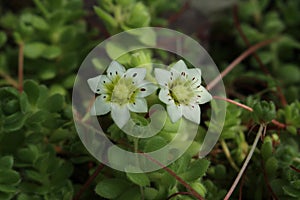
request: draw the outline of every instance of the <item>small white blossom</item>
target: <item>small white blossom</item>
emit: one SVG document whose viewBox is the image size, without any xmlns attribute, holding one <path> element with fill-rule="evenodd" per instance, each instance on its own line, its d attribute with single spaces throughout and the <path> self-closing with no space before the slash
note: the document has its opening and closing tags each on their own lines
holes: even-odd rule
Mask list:
<svg viewBox="0 0 300 200">
<path fill-rule="evenodd" d="M 107 70 L 107 75 L 100 75 L 96 77 L 88 79 L 87 81 L 90 88 L 94 93 L 99 94 L 96 98 L 94 103 L 90 110 L 91 115 L 102 115 L 106 114 L 111 111 L 112 118 L 119 128 L 121 128 L 127 123 L 130 118 L 130 111 L 138 113 L 143 113 L 148 111 L 147 103 L 144 97 L 148 96 L 158 88 L 153 84 L 144 80 L 146 73 L 146 69 L 142 68 L 131 68 L 126 71 L 126 69 L 116 61 L 113 61 L 109 66 Z"/>
<path fill-rule="evenodd" d="M 198 104 L 203 104 L 211 100 L 213 98 L 209 93 L 201 84 L 201 70 L 197 68 L 188 69 L 184 62 L 180 60 L 172 67 L 170 71 L 165 70 L 157 68 L 155 70 L 155 77 L 157 81 L 161 87 L 159 94 L 159 99 L 167 105 L 167 111 L 170 118 L 173 123 L 180 119 L 182 116 L 189 120 L 198 124 L 200 123 L 200 116 L 201 112 Z"/>
</svg>

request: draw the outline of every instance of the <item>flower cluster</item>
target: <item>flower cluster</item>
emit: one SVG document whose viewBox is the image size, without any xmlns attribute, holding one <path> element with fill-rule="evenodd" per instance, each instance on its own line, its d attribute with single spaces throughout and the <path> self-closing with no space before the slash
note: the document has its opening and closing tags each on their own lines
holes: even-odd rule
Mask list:
<svg viewBox="0 0 300 200">
<path fill-rule="evenodd" d="M 146 77 L 146 69 L 140 68 L 131 68 L 127 70 L 121 65 L 114 60 L 109 66 L 107 70 L 107 75 L 100 75 L 96 77 L 88 79 L 89 86 L 94 93 L 98 94 L 91 109 L 91 115 L 104 115 L 111 111 L 111 115 L 116 124 L 121 128 L 127 123 L 130 118 L 130 112 L 144 113 L 148 111 L 147 101 L 144 99 L 157 89 L 157 86 L 143 79 Z M 155 70 L 155 77 L 160 87 L 159 98 L 161 101 L 167 105 L 167 112 L 172 122 L 179 120 L 182 116 L 191 121 L 200 124 L 200 108 L 198 104 L 202 104 L 209 101 L 213 98 L 201 84 L 201 73 L 200 69 L 188 69 L 184 62 L 180 59 L 169 71 L 157 68 Z"/>
</svg>

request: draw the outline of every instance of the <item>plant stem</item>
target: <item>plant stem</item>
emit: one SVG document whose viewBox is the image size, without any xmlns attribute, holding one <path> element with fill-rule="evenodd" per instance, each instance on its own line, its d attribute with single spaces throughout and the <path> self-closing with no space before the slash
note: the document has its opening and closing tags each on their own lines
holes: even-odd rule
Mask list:
<svg viewBox="0 0 300 200">
<path fill-rule="evenodd" d="M 100 163 L 95 171 L 89 178 L 82 187 L 79 191 L 75 196 L 73 199 L 74 200 L 79 200 L 84 191 L 87 189 L 98 175 L 104 167 L 105 166 L 101 163 Z"/>
<path fill-rule="evenodd" d="M 223 72 L 212 81 L 208 84 L 206 88 L 209 90 L 212 88 L 235 67 L 242 61 L 250 55 L 259 49 L 275 41 L 275 39 L 269 39 L 264 41 L 263 41 L 252 46 L 245 51 L 238 57 L 229 65 L 227 67 Z"/>
<path fill-rule="evenodd" d="M 228 200 L 236 187 L 245 170 L 248 165 L 251 158 L 257 145 L 259 138 L 262 136 L 263 130 L 267 127 L 263 124 L 261 124 L 257 133 L 256 137 L 252 146 L 242 167 L 239 173 L 230 189 L 224 199 L 224 200 Z"/>
<path fill-rule="evenodd" d="M 224 97 L 214 96 L 213 97 L 214 99 L 223 100 L 236 105 L 247 110 L 251 112 L 253 112 L 253 109 L 250 107 L 243 104 L 230 99 Z"/>
<path fill-rule="evenodd" d="M 169 168 L 165 166 L 161 163 L 150 156 L 146 153 L 140 153 L 154 163 L 161 167 L 172 176 L 185 187 L 186 187 L 187 191 L 188 189 L 192 195 L 199 200 L 204 200 L 204 198 L 197 192 L 186 182 L 173 171 Z"/>
<path fill-rule="evenodd" d="M 221 139 L 220 142 L 226 157 L 232 167 L 238 172 L 239 170 L 238 166 L 236 164 L 231 156 L 230 152 L 224 139 Z"/>
<path fill-rule="evenodd" d="M 19 88 L 19 86 L 18 82 L 14 80 L 11 76 L 2 71 L 0 71 L 0 76 L 2 76 L 7 82 L 9 84 L 16 88 Z"/>
<path fill-rule="evenodd" d="M 251 112 L 253 112 L 253 109 L 250 107 L 241 103 L 235 101 L 224 97 L 217 96 L 213 96 L 214 99 L 223 100 L 227 102 L 231 103 L 247 110 Z M 278 127 L 283 129 L 286 128 L 286 124 L 284 124 L 280 122 L 278 122 L 278 121 L 274 119 L 270 121 L 272 122 L 272 123 Z"/>
<path fill-rule="evenodd" d="M 23 76 L 24 60 L 24 44 L 22 41 L 19 45 L 18 63 L 18 82 L 19 82 L 18 86 L 20 93 L 23 91 Z"/>
</svg>

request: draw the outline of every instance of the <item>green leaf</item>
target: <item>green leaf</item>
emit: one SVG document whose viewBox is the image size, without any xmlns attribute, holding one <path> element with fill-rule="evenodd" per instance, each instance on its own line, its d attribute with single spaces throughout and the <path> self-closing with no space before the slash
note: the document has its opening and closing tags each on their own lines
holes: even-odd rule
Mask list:
<svg viewBox="0 0 300 200">
<path fill-rule="evenodd" d="M 204 159 L 199 159 L 193 162 L 192 162 L 188 169 L 183 173 L 179 175 L 185 180 L 188 181 L 193 181 L 205 175 L 206 171 L 207 171 L 210 164 L 210 162 L 208 160 Z"/>
<path fill-rule="evenodd" d="M 64 103 L 64 97 L 62 95 L 58 94 L 53 94 L 55 95 L 50 96 L 46 101 L 43 106 L 43 108 L 49 111 L 50 112 L 57 112 L 62 110 Z"/>
<path fill-rule="evenodd" d="M 5 157 L 1 157 L 0 160 L 0 170 L 4 170 L 4 169 L 8 170 L 6 169 L 11 169 L 13 165 L 13 163 L 14 161 L 12 156 L 3 156 Z"/>
<path fill-rule="evenodd" d="M 8 169 L 10 170 L 0 170 L 0 184 L 11 185 L 17 184 L 20 180 L 20 176 L 16 171 L 12 170 Z"/>
<path fill-rule="evenodd" d="M 50 136 L 49 141 L 52 142 L 57 142 L 65 140 L 70 138 L 75 134 L 73 133 L 69 130 L 63 129 L 58 129 L 54 131 Z"/>
<path fill-rule="evenodd" d="M 29 102 L 33 105 L 35 105 L 39 96 L 40 93 L 38 84 L 35 81 L 31 80 L 27 80 L 25 81 L 24 82 L 24 90 L 26 93 L 28 97 Z"/>
<path fill-rule="evenodd" d="M 207 191 L 204 185 L 199 182 L 195 182 L 191 184 L 191 187 L 198 193 L 203 197 L 206 195 Z"/>
<path fill-rule="evenodd" d="M 43 43 L 39 42 L 34 42 L 30 43 L 25 43 L 24 50 L 24 56 L 28 58 L 35 59 L 36 59 L 42 56 L 43 53 L 47 47 L 48 46 Z"/>
<path fill-rule="evenodd" d="M 24 125 L 26 120 L 26 116 L 20 112 L 17 112 L 5 118 L 3 125 L 4 130 L 9 131 L 15 131 L 21 129 Z"/>
<path fill-rule="evenodd" d="M 99 195 L 105 198 L 112 199 L 116 198 L 117 197 L 126 191 L 130 186 L 127 182 L 122 179 L 105 179 L 98 183 L 95 189 L 95 192 Z"/>
<path fill-rule="evenodd" d="M 48 59 L 52 59 L 56 58 L 62 54 L 62 49 L 61 51 L 60 47 L 56 46 L 48 46 L 43 52 L 42 57 Z"/>
<path fill-rule="evenodd" d="M 142 198 L 140 193 L 140 189 L 137 187 L 132 187 L 134 188 L 130 188 L 130 189 L 125 191 L 119 198 L 116 199 L 121 200 L 126 200 L 124 199 L 128 200 L 126 199 L 135 200 L 141 200 Z"/>
<path fill-rule="evenodd" d="M 167 141 L 162 137 L 160 136 L 154 136 L 147 140 L 147 141 L 145 145 L 144 152 L 152 152 L 160 149 L 167 145 Z"/>
<path fill-rule="evenodd" d="M 264 160 L 266 160 L 270 157 L 272 156 L 273 147 L 272 145 L 272 141 L 270 137 L 266 137 L 263 144 L 261 148 L 261 153 Z"/>
<path fill-rule="evenodd" d="M 102 19 L 104 23 L 108 28 L 111 32 L 112 31 L 118 27 L 118 24 L 116 19 L 114 18 L 108 13 L 99 7 L 95 6 L 93 7 L 96 14 Z"/>
<path fill-rule="evenodd" d="M 276 175 L 276 172 L 278 168 L 278 161 L 275 157 L 270 157 L 266 162 L 265 164 L 265 168 L 268 175 L 268 176 L 273 177 L 277 176 Z"/>
<path fill-rule="evenodd" d="M 1 47 L 6 43 L 7 39 L 7 37 L 5 33 L 1 31 L 0 32 L 0 47 Z"/>
<path fill-rule="evenodd" d="M 157 195 L 158 195 L 158 190 L 154 189 L 155 188 L 146 187 L 144 190 L 144 198 L 148 200 L 155 200 Z"/>
<path fill-rule="evenodd" d="M 130 180 L 134 183 L 140 186 L 148 186 L 150 185 L 150 181 L 147 175 L 143 173 L 126 173 L 127 176 L 129 180 Z"/>
<path fill-rule="evenodd" d="M 14 186 L 8 185 L 0 184 L 0 192 L 9 193 L 15 193 L 17 190 Z M 2 200 L 1 197 L 0 198 Z"/>
<path fill-rule="evenodd" d="M 293 197 L 298 199 L 300 196 L 300 190 L 294 188 L 290 186 L 283 186 L 284 193 L 291 197 Z"/>
</svg>

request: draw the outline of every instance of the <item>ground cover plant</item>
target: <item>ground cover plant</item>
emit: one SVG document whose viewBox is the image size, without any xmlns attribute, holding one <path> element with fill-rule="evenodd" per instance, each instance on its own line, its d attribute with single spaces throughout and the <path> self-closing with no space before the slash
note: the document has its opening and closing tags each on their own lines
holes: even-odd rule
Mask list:
<svg viewBox="0 0 300 200">
<path fill-rule="evenodd" d="M 300 37 L 298 33 L 300 26 L 300 2 L 292 0 L 257 0 L 231 1 L 224 5 L 215 0 L 213 6 L 202 1 L 156 0 L 100 0 L 96 1 L 80 0 L 41 0 L 11 1 L 5 0 L 0 2 L 0 182 L 0 200 L 14 199 L 18 200 L 121 199 L 143 199 L 147 200 L 172 199 L 300 199 L 300 88 Z M 201 121 L 195 140 L 188 150 L 175 162 L 156 171 L 148 173 L 125 173 L 110 168 L 99 162 L 86 150 L 76 132 L 72 112 L 72 88 L 80 65 L 90 50 L 110 36 L 130 29 L 149 26 L 169 27 L 189 35 L 205 47 L 219 68 L 226 90 L 227 98 L 212 96 L 215 100 L 227 102 L 226 118 L 221 136 L 211 152 L 204 158 L 198 158 L 199 147 L 208 126 L 215 126 L 209 122 L 211 111 L 210 105 L 201 105 Z M 139 140 L 126 136 L 111 119 L 109 115 L 99 116 L 99 121 L 105 121 L 107 134 L 114 143 L 132 151 L 151 152 L 164 146 L 173 136 L 176 120 L 169 118 L 159 135 L 148 140 Z M 183 58 L 157 50 L 148 49 L 128 53 L 117 60 L 127 70 L 146 63 L 174 64 Z M 146 126 L 149 122 L 138 114 L 133 114 L 135 121 Z M 148 80 L 155 79 L 154 69 L 150 67 L 145 76 Z M 109 55 L 124 47 L 111 46 L 106 49 Z M 209 83 L 203 83 L 208 91 L 215 86 L 219 79 Z M 100 69 L 105 69 L 100 60 L 93 63 Z M 151 96 L 144 96 L 149 101 L 159 101 Z M 192 21 L 199 21 L 199 24 L 188 26 Z M 87 123 L 82 116 L 78 116 L 82 123 Z M 147 37 L 140 42 L 150 42 Z"/>
</svg>

